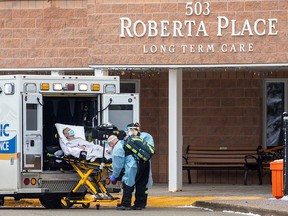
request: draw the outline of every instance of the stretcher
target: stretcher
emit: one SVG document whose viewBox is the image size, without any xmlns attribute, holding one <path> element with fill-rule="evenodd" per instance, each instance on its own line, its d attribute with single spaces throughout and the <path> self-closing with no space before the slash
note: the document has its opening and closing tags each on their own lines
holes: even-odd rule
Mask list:
<svg viewBox="0 0 288 216">
<path fill-rule="evenodd" d="M 118 197 L 114 197 L 106 190 L 106 185 L 110 184 L 109 175 L 112 171 L 112 165 L 111 161 L 107 161 L 103 162 L 102 159 L 97 160 L 93 162 L 90 162 L 82 159 L 76 158 L 69 156 L 65 156 L 64 159 L 67 163 L 69 163 L 78 174 L 80 178 L 79 182 L 75 186 L 67 196 L 62 198 L 61 201 L 62 208 L 69 208 L 76 204 L 82 204 L 82 208 L 89 208 L 91 203 L 94 202 L 96 203 L 96 208 L 99 209 L 101 202 L 109 202 L 116 201 L 118 207 L 120 204 L 120 200 Z M 84 186 L 86 190 L 82 193 L 78 193 L 81 186 Z"/>
<path fill-rule="evenodd" d="M 59 137 L 59 143 L 61 148 L 63 152 L 63 161 L 70 165 L 77 173 L 80 177 L 78 182 L 73 188 L 67 195 L 66 197 L 62 197 L 61 202 L 62 208 L 69 208 L 76 204 L 80 204 L 84 208 L 89 208 L 91 203 L 96 203 L 96 208 L 99 209 L 101 202 L 110 202 L 115 201 L 117 202 L 117 206 L 120 205 L 120 199 L 117 197 L 113 197 L 108 191 L 106 187 L 110 182 L 109 176 L 112 174 L 112 160 L 107 160 L 105 157 L 99 158 L 92 162 L 86 160 L 87 156 L 87 152 L 85 151 L 79 153 L 86 153 L 77 157 L 72 156 L 68 150 L 68 141 L 63 134 L 63 130 L 67 127 L 75 131 L 75 137 L 81 138 L 85 141 L 85 132 L 83 126 L 66 125 L 57 123 L 55 124 Z M 83 191 L 83 185 L 85 189 L 83 193 Z"/>
</svg>

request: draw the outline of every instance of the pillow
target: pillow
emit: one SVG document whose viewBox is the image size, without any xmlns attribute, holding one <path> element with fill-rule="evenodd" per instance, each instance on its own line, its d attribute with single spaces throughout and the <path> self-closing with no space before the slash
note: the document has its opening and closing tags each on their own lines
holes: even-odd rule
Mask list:
<svg viewBox="0 0 288 216">
<path fill-rule="evenodd" d="M 63 130 L 67 127 L 73 130 L 74 130 L 75 134 L 75 137 L 79 137 L 85 140 L 86 140 L 85 135 L 85 133 L 84 126 L 69 125 L 58 123 L 56 123 L 55 126 L 57 130 L 59 136 L 64 142 L 67 141 L 67 140 L 63 133 Z"/>
<path fill-rule="evenodd" d="M 70 155 L 70 153 L 67 147 L 68 140 L 66 138 L 63 133 L 63 130 L 67 127 L 75 131 L 75 137 L 79 137 L 85 140 L 85 133 L 84 126 L 66 125 L 67 124 L 56 123 L 55 126 L 57 130 L 59 137 L 60 137 L 59 141 L 61 148 L 63 151 L 65 155 Z"/>
</svg>

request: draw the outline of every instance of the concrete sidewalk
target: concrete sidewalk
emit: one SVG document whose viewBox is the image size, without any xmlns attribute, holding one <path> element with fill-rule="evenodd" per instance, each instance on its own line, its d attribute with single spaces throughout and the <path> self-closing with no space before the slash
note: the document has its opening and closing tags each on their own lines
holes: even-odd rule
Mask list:
<svg viewBox="0 0 288 216">
<path fill-rule="evenodd" d="M 168 192 L 168 185 L 156 185 L 150 190 L 149 206 L 165 205 L 162 200 L 160 204 L 155 198 L 166 199 L 167 201 L 167 207 L 187 206 L 191 205 L 199 207 L 211 209 L 215 211 L 228 211 L 250 213 L 261 215 L 271 215 L 284 216 L 288 215 L 288 200 L 283 199 L 277 200 L 272 195 L 271 188 L 272 186 L 268 184 L 264 185 L 233 185 L 211 184 L 185 184 L 182 191 L 178 192 Z M 172 202 L 168 201 L 172 198 Z"/>
<path fill-rule="evenodd" d="M 271 187 L 269 184 L 263 185 L 234 185 L 212 184 L 184 184 L 182 191 L 176 192 L 168 192 L 168 184 L 154 184 L 153 188 L 149 191 L 148 208 L 166 207 L 171 208 L 187 206 L 193 206 L 211 209 L 217 211 L 234 211 L 246 213 L 252 213 L 260 215 L 278 215 L 276 216 L 288 215 L 288 200 L 277 200 L 272 196 Z M 15 201 L 12 199 L 7 199 L 5 202 L 5 206 L 16 207 L 42 207 L 38 199 L 24 199 L 19 201 Z M 116 206 L 117 202 L 105 202 L 100 204 L 103 206 Z M 113 196 L 121 197 L 121 194 L 113 194 Z M 92 203 L 90 209 L 96 204 Z"/>
</svg>

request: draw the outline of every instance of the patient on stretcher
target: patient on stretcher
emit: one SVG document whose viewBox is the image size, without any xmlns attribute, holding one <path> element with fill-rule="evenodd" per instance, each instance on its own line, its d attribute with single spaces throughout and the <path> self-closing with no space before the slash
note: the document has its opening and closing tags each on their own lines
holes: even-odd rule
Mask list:
<svg viewBox="0 0 288 216">
<path fill-rule="evenodd" d="M 74 130 L 73 130 L 68 127 L 65 127 L 62 132 L 67 141 L 65 143 L 64 139 L 60 140 L 61 143 L 62 141 L 61 147 L 65 155 L 71 155 L 75 157 L 79 158 L 81 152 L 83 151 L 87 152 L 86 159 L 87 160 L 91 162 L 94 162 L 95 160 L 103 157 L 103 147 L 99 145 L 96 145 L 87 141 L 80 137 L 75 137 L 75 133 Z M 105 150 L 104 156 L 106 160 L 104 161 L 107 161 L 112 158 L 110 153 L 109 155 L 109 149 Z"/>
</svg>

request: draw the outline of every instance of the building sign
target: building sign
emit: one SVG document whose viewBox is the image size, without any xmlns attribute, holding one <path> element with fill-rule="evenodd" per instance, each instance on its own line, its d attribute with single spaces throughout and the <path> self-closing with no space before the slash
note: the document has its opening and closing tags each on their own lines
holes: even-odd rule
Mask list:
<svg viewBox="0 0 288 216">
<path fill-rule="evenodd" d="M 134 20 L 128 16 L 120 17 L 120 32 L 119 36 L 123 39 L 128 38 L 133 38 L 137 40 L 145 39 L 152 41 L 157 41 L 157 43 L 142 43 L 142 50 L 143 54 L 154 54 L 167 53 L 171 54 L 176 53 L 214 53 L 218 52 L 227 53 L 250 53 L 254 51 L 254 44 L 253 42 L 255 37 L 270 37 L 277 36 L 279 31 L 279 24 L 277 18 L 267 18 L 261 17 L 254 19 L 248 19 L 242 20 L 232 19 L 224 15 L 214 15 L 210 2 L 193 1 L 182 5 L 185 9 L 184 19 L 174 20 L 146 20 L 136 19 Z M 227 41 L 221 38 L 238 38 L 238 42 L 232 43 L 224 42 Z M 196 43 L 192 43 L 201 39 L 204 38 L 206 42 L 202 44 L 198 42 Z M 239 38 L 245 38 L 245 40 L 239 40 Z M 173 40 L 178 42 L 173 44 Z"/>
</svg>

